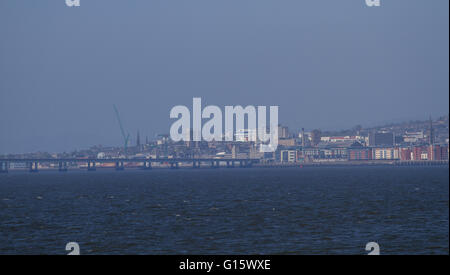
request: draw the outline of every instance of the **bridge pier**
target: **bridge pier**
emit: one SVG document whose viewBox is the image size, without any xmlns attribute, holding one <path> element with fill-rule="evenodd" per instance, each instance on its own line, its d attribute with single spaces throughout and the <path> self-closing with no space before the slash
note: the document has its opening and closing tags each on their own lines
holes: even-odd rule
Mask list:
<svg viewBox="0 0 450 275">
<path fill-rule="evenodd" d="M 228 161 L 226 162 L 227 168 L 234 168 L 235 166 L 235 162 L 233 161 Z"/>
<path fill-rule="evenodd" d="M 219 161 L 211 161 L 211 168 L 219 168 Z"/>
<path fill-rule="evenodd" d="M 178 169 L 179 167 L 179 163 L 177 162 L 171 162 L 170 164 L 170 168 L 173 169 Z"/>
<path fill-rule="evenodd" d="M 26 164 L 29 166 L 29 172 L 33 173 L 37 173 L 38 171 L 38 162 L 30 162 Z"/>
<path fill-rule="evenodd" d="M 118 171 L 123 171 L 124 169 L 124 163 L 121 161 L 117 161 L 115 164 L 115 170 Z"/>
<path fill-rule="evenodd" d="M 149 161 L 145 161 L 144 160 L 142 169 L 145 170 L 150 170 L 152 169 L 151 162 Z"/>
<path fill-rule="evenodd" d="M 90 171 L 96 171 L 96 165 L 95 161 L 91 162 L 92 161 L 88 161 L 88 166 L 87 170 Z"/>
<path fill-rule="evenodd" d="M 250 160 L 240 160 L 239 163 L 240 168 L 247 168 L 252 167 L 253 162 Z"/>
<path fill-rule="evenodd" d="M 68 171 L 67 166 L 67 162 L 59 162 L 59 166 L 58 171 L 61 172 L 66 172 Z"/>
<path fill-rule="evenodd" d="M 195 161 L 194 159 L 193 164 L 193 168 L 196 169 L 200 168 L 201 164 L 201 162 L 199 161 Z"/>
<path fill-rule="evenodd" d="M 0 162 L 0 173 L 8 173 L 8 167 L 9 169 L 8 165 L 9 166 L 8 162 Z"/>
</svg>

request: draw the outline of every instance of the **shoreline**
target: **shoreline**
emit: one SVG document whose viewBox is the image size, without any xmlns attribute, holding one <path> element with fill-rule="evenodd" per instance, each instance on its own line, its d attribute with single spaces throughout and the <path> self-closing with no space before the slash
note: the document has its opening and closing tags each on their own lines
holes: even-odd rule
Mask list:
<svg viewBox="0 0 450 275">
<path fill-rule="evenodd" d="M 333 162 L 329 162 L 320 162 L 298 163 L 279 163 L 263 164 L 259 163 L 246 167 L 228 167 L 224 165 L 212 167 L 208 165 L 203 165 L 199 167 L 193 168 L 192 165 L 180 165 L 179 167 L 175 168 L 168 166 L 154 166 L 150 169 L 144 169 L 141 167 L 136 166 L 130 167 L 125 167 L 121 170 L 117 170 L 113 167 L 105 167 L 97 166 L 95 170 L 90 171 L 85 167 L 72 167 L 74 168 L 67 167 L 67 170 L 59 171 L 58 168 L 50 167 L 39 167 L 38 171 L 29 171 L 29 169 L 23 168 L 11 168 L 5 173 L 0 173 L 1 174 L 8 174 L 8 172 L 15 172 L 38 173 L 39 171 L 52 172 L 58 172 L 60 173 L 76 171 L 87 172 L 103 171 L 118 172 L 130 170 L 131 171 L 146 171 L 150 172 L 152 170 L 205 170 L 226 169 L 227 170 L 257 168 L 263 169 L 266 168 L 295 168 L 299 169 L 306 168 L 322 168 L 345 167 L 415 167 L 449 167 L 449 161 L 412 161 L 408 162 L 394 161 L 339 161 Z"/>
</svg>

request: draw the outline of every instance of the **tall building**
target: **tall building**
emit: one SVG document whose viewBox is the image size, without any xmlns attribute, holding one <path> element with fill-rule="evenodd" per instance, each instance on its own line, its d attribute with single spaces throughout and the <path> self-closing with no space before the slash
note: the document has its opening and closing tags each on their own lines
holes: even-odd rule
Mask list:
<svg viewBox="0 0 450 275">
<path fill-rule="evenodd" d="M 317 146 L 321 140 L 321 131 L 316 129 L 311 132 L 311 141 L 313 145 L 313 146 Z"/>
<path fill-rule="evenodd" d="M 305 148 L 306 144 L 305 133 L 304 128 L 302 128 L 302 148 Z"/>
<path fill-rule="evenodd" d="M 378 133 L 371 133 L 369 136 L 369 146 L 388 146 L 388 145 L 392 146 L 394 143 L 394 137 L 393 133 L 385 132 L 380 132 Z"/>
<path fill-rule="evenodd" d="M 138 129 L 137 133 L 136 144 L 137 147 L 140 147 L 141 143 L 140 145 L 140 134 Z"/>
</svg>

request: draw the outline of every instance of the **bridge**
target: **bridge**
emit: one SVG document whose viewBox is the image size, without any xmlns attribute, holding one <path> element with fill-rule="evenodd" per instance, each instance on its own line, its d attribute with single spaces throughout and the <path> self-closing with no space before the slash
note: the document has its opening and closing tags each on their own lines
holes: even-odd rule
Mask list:
<svg viewBox="0 0 450 275">
<path fill-rule="evenodd" d="M 115 158 L 109 159 L 87 158 L 86 159 L 80 158 L 28 158 L 26 159 L 0 159 L 0 173 L 8 173 L 11 163 L 25 163 L 26 169 L 33 173 L 39 171 L 39 163 L 50 163 L 57 164 L 58 171 L 63 172 L 68 171 L 69 164 L 75 164 L 85 163 L 88 171 L 96 171 L 96 165 L 99 164 L 109 163 L 114 165 L 114 168 L 118 171 L 124 170 L 125 166 L 124 163 L 138 163 L 142 169 L 147 170 L 152 169 L 152 163 L 167 163 L 171 169 L 178 169 L 181 163 L 185 163 L 192 164 L 192 168 L 200 168 L 204 163 L 208 164 L 210 168 L 219 168 L 222 162 L 228 168 L 233 168 L 237 166 L 243 168 L 253 167 L 252 164 L 259 163 L 259 159 L 234 159 L 212 158 Z"/>
</svg>

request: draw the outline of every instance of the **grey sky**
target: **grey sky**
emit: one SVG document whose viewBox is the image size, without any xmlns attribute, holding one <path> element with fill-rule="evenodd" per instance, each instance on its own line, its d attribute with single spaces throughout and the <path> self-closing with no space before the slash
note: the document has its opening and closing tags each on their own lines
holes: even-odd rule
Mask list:
<svg viewBox="0 0 450 275">
<path fill-rule="evenodd" d="M 170 132 L 169 110 L 179 104 L 191 106 L 193 97 L 202 97 L 204 104 L 224 105 L 280 105 L 279 122 L 293 128 L 310 128 L 333 129 L 348 128 L 357 124 L 370 125 L 388 121 L 415 119 L 449 114 L 449 71 L 448 0 L 383 0 L 381 8 L 368 8 L 363 0 L 82 0 L 80 8 L 67 8 L 63 0 L 0 0 L 0 153 L 38 151 L 67 151 L 96 144 L 122 145 L 121 135 L 112 108 L 113 103 L 119 107 L 125 127 L 134 138 L 138 128 L 143 138 Z"/>
</svg>

